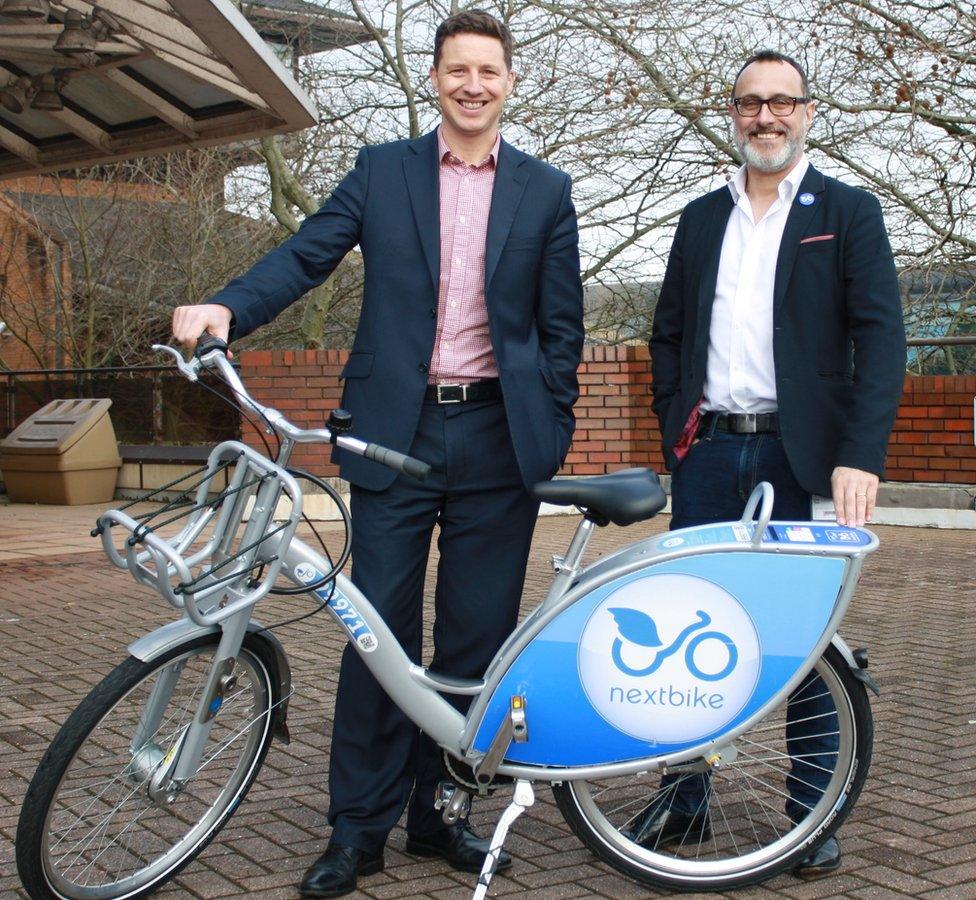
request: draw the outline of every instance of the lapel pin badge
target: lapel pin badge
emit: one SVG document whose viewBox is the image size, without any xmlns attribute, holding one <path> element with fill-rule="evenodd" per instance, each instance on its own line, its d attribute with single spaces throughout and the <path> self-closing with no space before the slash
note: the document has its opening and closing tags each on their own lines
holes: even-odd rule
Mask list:
<svg viewBox="0 0 976 900">
<path fill-rule="evenodd" d="M 800 194 L 798 198 L 798 202 L 804 206 L 811 206 L 815 201 L 815 196 L 811 193 L 805 192 Z"/>
</svg>

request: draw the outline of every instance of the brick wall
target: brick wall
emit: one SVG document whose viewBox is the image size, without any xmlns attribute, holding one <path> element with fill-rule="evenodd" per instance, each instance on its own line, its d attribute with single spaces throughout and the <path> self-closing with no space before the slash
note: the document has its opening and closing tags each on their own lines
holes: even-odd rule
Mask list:
<svg viewBox="0 0 976 900">
<path fill-rule="evenodd" d="M 0 321 L 5 322 L 5 330 L 0 335 L 0 367 L 13 370 L 52 367 L 66 362 L 58 359 L 50 337 L 57 325 L 55 302 L 55 266 L 60 265 L 60 278 L 64 296 L 71 295 L 71 268 L 60 256 L 56 242 L 38 228 L 36 224 L 0 192 Z"/>
<path fill-rule="evenodd" d="M 577 427 L 563 473 L 579 475 L 598 474 L 631 466 L 644 466 L 663 472 L 661 440 L 656 418 L 651 410 L 649 353 L 645 346 L 585 346 L 579 373 L 581 396 L 575 408 Z"/>
<path fill-rule="evenodd" d="M 293 423 L 303 428 L 314 428 L 323 425 L 330 411 L 339 405 L 341 394 L 339 375 L 349 354 L 348 350 L 280 350 L 276 351 L 244 351 L 239 357 L 241 375 L 247 388 L 258 401 L 279 410 Z M 296 448 L 291 461 L 293 466 L 321 475 L 336 475 L 338 470 L 328 462 L 329 449 L 320 445 L 304 445 Z M 263 445 L 253 429 L 245 425 L 243 429 L 244 441 L 260 450 Z"/>
<path fill-rule="evenodd" d="M 886 475 L 891 481 L 966 484 L 976 483 L 976 448 L 974 444 L 973 403 L 976 395 L 976 376 L 925 376 L 907 378 L 897 419 L 889 444 Z"/>
<path fill-rule="evenodd" d="M 646 466 L 663 472 L 660 434 L 651 409 L 649 357 L 646 346 L 586 346 L 580 368 L 581 397 L 576 407 L 577 431 L 562 474 L 596 474 L 632 466 Z M 892 481 L 976 484 L 976 449 L 973 442 L 973 398 L 976 393 L 976 376 L 930 376 L 907 378 L 897 421 L 889 444 L 887 477 Z M 349 351 L 251 351 L 240 354 L 242 377 L 257 399 L 278 409 L 303 427 L 318 427 L 339 402 L 341 388 L 338 378 Z M 296 466 L 327 475 L 336 474 L 323 447 L 299 448 L 293 458 Z M 250 431 L 247 440 L 256 446 L 260 440 Z"/>
</svg>

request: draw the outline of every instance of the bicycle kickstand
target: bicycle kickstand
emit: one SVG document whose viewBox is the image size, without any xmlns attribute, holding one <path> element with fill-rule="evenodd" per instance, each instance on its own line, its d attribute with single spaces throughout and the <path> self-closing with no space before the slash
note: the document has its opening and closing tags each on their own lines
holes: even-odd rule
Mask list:
<svg viewBox="0 0 976 900">
<path fill-rule="evenodd" d="M 492 836 L 489 849 L 472 900 L 484 900 L 491 878 L 495 872 L 505 839 L 512 824 L 525 810 L 535 803 L 534 792 L 530 782 L 523 780 L 516 780 L 512 801 L 502 814 Z"/>
</svg>

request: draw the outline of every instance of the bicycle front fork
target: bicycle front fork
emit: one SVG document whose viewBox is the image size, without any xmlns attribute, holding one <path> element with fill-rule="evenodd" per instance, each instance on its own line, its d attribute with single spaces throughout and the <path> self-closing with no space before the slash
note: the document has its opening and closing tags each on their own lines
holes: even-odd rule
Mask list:
<svg viewBox="0 0 976 900">
<path fill-rule="evenodd" d="M 172 803 L 188 781 L 196 774 L 215 719 L 226 697 L 236 686 L 235 663 L 246 633 L 251 611 L 250 606 L 221 623 L 222 634 L 209 669 L 192 722 L 177 735 L 170 747 L 161 747 L 150 740 L 163 722 L 174 691 L 182 673 L 183 663 L 179 660 L 162 670 L 151 690 L 130 743 L 131 763 L 127 771 L 128 778 L 135 784 L 145 784 L 150 798 L 160 806 Z"/>
</svg>

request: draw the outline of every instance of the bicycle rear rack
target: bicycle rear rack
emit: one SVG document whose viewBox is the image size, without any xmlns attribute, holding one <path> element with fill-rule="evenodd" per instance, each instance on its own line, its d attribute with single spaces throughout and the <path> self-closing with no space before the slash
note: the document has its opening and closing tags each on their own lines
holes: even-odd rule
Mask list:
<svg viewBox="0 0 976 900">
<path fill-rule="evenodd" d="M 94 534 L 100 534 L 108 560 L 118 567 L 128 569 L 137 582 L 155 589 L 172 607 L 185 610 L 194 623 L 210 626 L 257 602 L 271 589 L 283 563 L 283 549 L 288 546 L 301 516 L 302 494 L 294 478 L 286 471 L 240 442 L 228 441 L 213 448 L 201 478 L 181 491 L 177 498 L 150 513 L 135 518 L 118 508 L 100 515 Z M 116 546 L 113 531 L 119 525 L 128 533 L 121 550 Z M 227 486 L 211 494 L 216 478 L 227 472 Z M 161 533 L 172 525 L 180 530 L 168 537 Z"/>
</svg>

